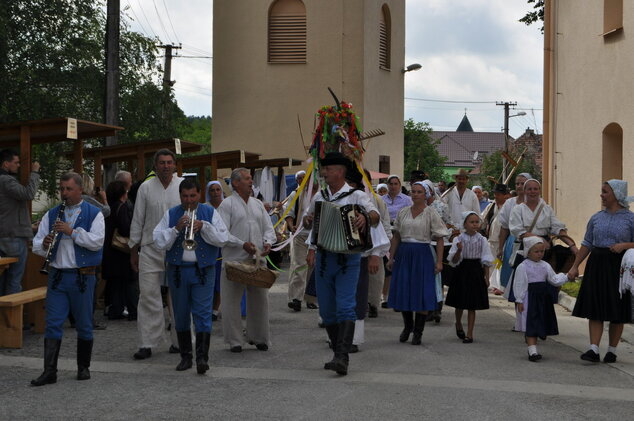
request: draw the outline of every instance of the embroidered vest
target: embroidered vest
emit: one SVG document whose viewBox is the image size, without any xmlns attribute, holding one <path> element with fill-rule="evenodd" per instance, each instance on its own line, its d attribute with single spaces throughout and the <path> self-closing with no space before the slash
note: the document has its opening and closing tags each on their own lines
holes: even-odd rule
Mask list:
<svg viewBox="0 0 634 421">
<path fill-rule="evenodd" d="M 199 267 L 202 268 L 215 265 L 219 250 L 218 247 L 206 243 L 203 239 L 199 231 L 193 236 L 197 243 L 196 249 L 194 250 Z M 183 248 L 182 243 L 184 239 L 184 230 L 182 230 L 172 246 L 166 253 L 166 262 L 170 264 L 179 265 L 182 263 Z M 213 207 L 205 204 L 199 204 L 197 210 L 197 219 L 211 223 L 214 212 Z M 176 225 L 179 219 L 184 215 L 185 211 L 181 205 L 177 205 L 169 210 L 169 227 L 172 228 Z"/>
<path fill-rule="evenodd" d="M 78 267 L 96 266 L 101 264 L 103 247 L 96 251 L 92 251 L 77 244 L 74 242 L 75 262 Z M 86 231 L 90 231 L 90 228 L 96 216 L 100 213 L 100 209 L 84 201 L 83 201 L 80 206 L 81 211 L 74 224 L 73 229 L 78 228 L 82 228 Z M 49 218 L 49 227 L 53 226 L 57 217 L 60 206 L 59 204 L 48 212 Z M 53 249 L 51 253 L 51 261 L 55 260 L 56 255 L 60 242 L 58 241 Z"/>
</svg>

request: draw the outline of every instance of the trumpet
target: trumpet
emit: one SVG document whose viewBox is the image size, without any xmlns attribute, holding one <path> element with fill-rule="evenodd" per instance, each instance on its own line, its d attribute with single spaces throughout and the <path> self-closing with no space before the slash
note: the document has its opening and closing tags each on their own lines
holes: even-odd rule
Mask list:
<svg viewBox="0 0 634 421">
<path fill-rule="evenodd" d="M 62 232 L 56 232 L 53 225 L 50 230 L 49 235 L 53 235 L 53 239 L 49 245 L 47 251 L 44 263 L 39 272 L 48 276 L 48 269 L 51 262 L 51 254 L 57 243 Z M 64 214 L 66 203 L 62 202 L 58 211 L 56 218 L 55 223 L 61 221 Z"/>
<path fill-rule="evenodd" d="M 189 218 L 189 222 L 185 229 L 185 238 L 182 243 L 183 250 L 192 251 L 197 248 L 197 243 L 194 237 L 194 224 L 196 220 L 197 209 L 191 210 L 189 208 L 186 212 L 187 217 Z"/>
</svg>

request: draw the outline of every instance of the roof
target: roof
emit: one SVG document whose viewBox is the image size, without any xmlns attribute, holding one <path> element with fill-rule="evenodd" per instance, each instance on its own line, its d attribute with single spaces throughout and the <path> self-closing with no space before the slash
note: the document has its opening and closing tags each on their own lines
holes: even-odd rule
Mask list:
<svg viewBox="0 0 634 421">
<path fill-rule="evenodd" d="M 496 132 L 440 131 L 434 131 L 429 135 L 436 140 L 440 140 L 438 147 L 439 154 L 447 158 L 445 165 L 447 167 L 470 167 L 474 166 L 473 160 L 475 152 L 478 152 L 478 161 L 484 156 L 504 148 L 504 134 Z"/>
<path fill-rule="evenodd" d="M 473 129 L 467 116 L 466 112 L 461 122 L 456 130 L 458 132 L 473 132 Z"/>
<path fill-rule="evenodd" d="M 22 131 L 25 129 L 29 135 L 30 141 L 30 145 L 63 141 L 67 141 L 69 120 L 76 122 L 76 127 L 77 139 L 99 138 L 102 137 L 114 136 L 116 132 L 123 129 L 122 127 L 86 121 L 67 117 L 41 120 L 25 121 L 10 123 L 0 124 L 0 144 L 2 147 L 19 145 Z"/>
</svg>

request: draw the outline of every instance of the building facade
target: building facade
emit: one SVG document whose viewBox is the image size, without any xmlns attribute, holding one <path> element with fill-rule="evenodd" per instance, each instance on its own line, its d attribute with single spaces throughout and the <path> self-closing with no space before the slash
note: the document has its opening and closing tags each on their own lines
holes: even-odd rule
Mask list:
<svg viewBox="0 0 634 421">
<path fill-rule="evenodd" d="M 405 0 L 264 0 L 260 1 L 232 0 L 214 2 L 213 11 L 213 152 L 241 149 L 262 154 L 262 158 L 286 156 L 304 160 L 313 135 L 315 112 L 324 105 L 335 105 L 327 87 L 331 88 L 341 100 L 351 103 L 359 118 L 363 130 L 382 129 L 386 134 L 366 142 L 365 166 L 369 169 L 400 173 L 403 169 L 404 72 Z"/>
<path fill-rule="evenodd" d="M 602 207 L 599 196 L 602 182 L 614 178 L 632 181 L 634 174 L 634 166 L 628 165 L 634 157 L 634 85 L 631 81 L 634 67 L 634 39 L 626 35 L 634 28 L 634 2 L 619 0 L 586 1 L 582 7 L 577 0 L 545 0 L 544 34 L 545 38 L 543 173 L 545 197 L 554 208 L 559 218 L 568 225 L 570 234 L 579 243 L 583 236 L 588 218 Z"/>
</svg>

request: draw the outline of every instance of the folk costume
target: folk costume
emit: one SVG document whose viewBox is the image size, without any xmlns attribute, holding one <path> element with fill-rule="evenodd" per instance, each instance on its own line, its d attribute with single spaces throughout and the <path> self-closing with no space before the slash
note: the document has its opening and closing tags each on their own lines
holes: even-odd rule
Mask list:
<svg viewBox="0 0 634 421">
<path fill-rule="evenodd" d="M 211 319 L 214 290 L 216 261 L 218 254 L 218 248 L 224 246 L 228 238 L 228 232 L 222 219 L 210 205 L 198 204 L 196 211 L 196 219 L 202 222 L 202 229 L 194 235 L 196 246 L 194 250 L 185 250 L 182 245 L 185 238 L 185 230 L 179 231 L 175 228 L 180 218 L 184 215 L 185 209 L 180 205 L 168 210 L 153 232 L 154 245 L 160 250 L 166 250 L 167 277 L 174 308 L 174 318 L 182 362 L 177 366 L 178 372 L 190 368 L 192 364 L 191 315 L 193 319 L 196 333 L 196 362 L 198 374 L 204 374 L 208 369 L 208 357 L 212 323 Z"/>
<path fill-rule="evenodd" d="M 306 193 L 302 192 L 292 207 L 288 210 L 287 218 L 292 218 L 294 227 L 299 231 L 293 238 L 290 248 L 290 259 L 288 291 L 288 306 L 296 311 L 301 311 L 301 303 L 304 299 L 307 282 L 310 275 L 310 271 L 306 266 L 306 258 L 308 251 L 307 239 L 310 230 L 304 227 L 302 220 L 302 205 Z M 287 204 L 284 210 L 285 211 L 298 193 L 295 189 L 286 200 Z"/>
<path fill-rule="evenodd" d="M 66 207 L 59 217 L 73 228 L 71 236 L 59 232 L 57 241 L 51 252 L 46 303 L 46 316 L 44 372 L 39 378 L 30 383 L 35 386 L 56 382 L 57 362 L 63 334 L 63 325 L 71 310 L 76 320 L 78 380 L 90 379 L 89 369 L 93 344 L 93 299 L 96 282 L 95 269 L 101 262 L 105 230 L 104 217 L 97 207 L 82 201 L 78 204 Z M 48 235 L 58 216 L 61 204 L 45 213 L 38 228 L 38 232 L 33 241 L 33 252 L 42 256 L 46 256 L 48 248 L 43 246 L 44 238 Z"/>
</svg>

